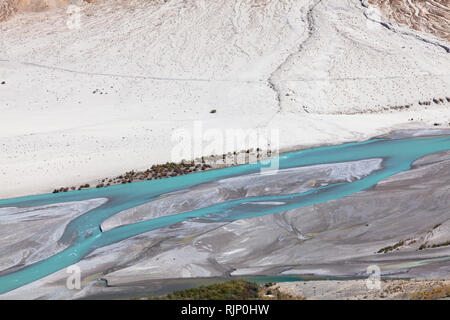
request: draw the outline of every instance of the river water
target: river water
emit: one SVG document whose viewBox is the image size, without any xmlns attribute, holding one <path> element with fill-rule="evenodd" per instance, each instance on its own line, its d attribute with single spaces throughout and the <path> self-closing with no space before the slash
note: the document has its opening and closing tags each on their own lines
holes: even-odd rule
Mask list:
<svg viewBox="0 0 450 320">
<path fill-rule="evenodd" d="M 349 143 L 337 146 L 328 146 L 286 153 L 281 155 L 278 161 L 279 170 L 312 165 L 379 158 L 383 159 L 382 168 L 359 180 L 322 186 L 302 193 L 277 195 L 246 198 L 225 202 L 194 210 L 157 218 L 122 226 L 103 232 L 99 226 L 104 220 L 124 210 L 138 206 L 156 199 L 163 194 L 184 189 L 202 183 L 260 172 L 271 164 L 261 162 L 163 179 L 138 182 L 102 188 L 1 200 L 0 207 L 28 207 L 99 198 L 108 198 L 108 202 L 73 220 L 67 227 L 60 241 L 71 245 L 68 248 L 46 259 L 0 277 L 0 295 L 46 276 L 80 261 L 83 257 L 96 249 L 146 232 L 175 224 L 186 220 L 200 218 L 212 221 L 231 221 L 275 213 L 341 198 L 369 188 L 386 178 L 395 174 L 409 169 L 414 161 L 429 154 L 450 150 L 450 136 L 393 139 L 376 139 L 360 143 Z M 271 171 L 264 171 L 266 175 Z"/>
</svg>

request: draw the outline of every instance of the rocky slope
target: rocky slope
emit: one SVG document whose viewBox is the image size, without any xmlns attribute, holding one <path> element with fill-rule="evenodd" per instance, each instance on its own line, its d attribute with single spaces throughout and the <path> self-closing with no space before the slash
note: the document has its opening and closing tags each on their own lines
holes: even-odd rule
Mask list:
<svg viewBox="0 0 450 320">
<path fill-rule="evenodd" d="M 450 0 L 444 0 L 418 1 L 406 0 L 368 0 L 368 3 L 378 6 L 387 17 L 394 20 L 415 30 L 432 34 L 445 40 L 450 43 Z"/>
<path fill-rule="evenodd" d="M 66 5 L 71 2 L 68 0 L 0 0 L 0 21 L 5 20 L 11 17 L 14 13 L 27 12 L 35 12 Z"/>
</svg>

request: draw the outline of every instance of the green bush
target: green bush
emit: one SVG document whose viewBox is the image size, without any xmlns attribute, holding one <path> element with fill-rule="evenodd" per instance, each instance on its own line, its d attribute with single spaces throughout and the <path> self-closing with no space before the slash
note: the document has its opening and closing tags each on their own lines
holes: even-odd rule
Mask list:
<svg viewBox="0 0 450 320">
<path fill-rule="evenodd" d="M 178 300 L 238 300 L 259 299 L 259 287 L 257 284 L 241 280 L 231 280 L 233 281 L 224 282 L 211 285 L 188 289 L 180 291 L 175 291 L 166 295 L 161 299 Z"/>
</svg>

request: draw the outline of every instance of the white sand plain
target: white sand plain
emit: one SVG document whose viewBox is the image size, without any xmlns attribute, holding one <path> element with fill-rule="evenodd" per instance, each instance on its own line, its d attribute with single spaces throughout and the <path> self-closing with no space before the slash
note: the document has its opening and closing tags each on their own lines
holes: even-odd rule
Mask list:
<svg viewBox="0 0 450 320">
<path fill-rule="evenodd" d="M 450 96 L 450 55 L 442 46 L 444 40 L 403 28 L 392 22 L 389 29 L 367 18 L 367 10 L 359 0 L 279 0 L 275 1 L 223 0 L 116 1 L 106 0 L 93 3 L 80 3 L 80 29 L 70 29 L 66 23 L 74 17 L 63 8 L 39 12 L 17 14 L 0 24 L 0 84 L 0 123 L 0 198 L 49 192 L 56 187 L 77 185 L 172 160 L 172 149 L 177 142 L 171 139 L 173 131 L 182 127 L 191 128 L 195 120 L 202 121 L 203 128 L 239 129 L 273 128 L 279 130 L 280 148 L 304 147 L 365 139 L 399 128 L 423 128 L 437 123 L 447 128 L 450 121 L 449 102 L 424 106 L 417 103 Z M 411 108 L 399 110 L 383 109 L 408 104 Z"/>
</svg>

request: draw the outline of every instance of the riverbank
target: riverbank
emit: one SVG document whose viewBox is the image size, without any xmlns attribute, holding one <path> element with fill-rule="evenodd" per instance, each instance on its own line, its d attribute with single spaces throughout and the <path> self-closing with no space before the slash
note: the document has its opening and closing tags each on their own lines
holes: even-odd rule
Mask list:
<svg viewBox="0 0 450 320">
<path fill-rule="evenodd" d="M 240 280 L 229 281 L 207 286 L 203 286 L 191 289 L 177 290 L 162 296 L 138 296 L 134 299 L 140 300 L 153 299 L 213 299 L 227 293 L 226 289 L 231 287 L 235 284 L 243 284 L 252 288 L 254 293 L 252 296 L 243 295 L 238 298 L 243 299 L 253 299 L 300 300 L 443 300 L 450 300 L 450 279 L 438 279 L 434 280 L 418 279 L 380 279 L 380 287 L 367 287 L 367 279 L 355 280 L 343 280 L 326 280 L 287 282 L 282 282 L 274 283 L 270 282 L 254 284 Z M 229 295 L 226 299 L 233 299 L 233 295 Z M 91 297 L 96 299 L 101 297 Z M 125 296 L 120 299 L 126 299 Z"/>
<path fill-rule="evenodd" d="M 83 290 L 76 292 L 64 290 L 65 269 L 60 263 L 74 263 L 79 260 L 71 254 L 71 249 L 59 254 L 44 264 L 48 269 L 33 270 L 37 267 L 32 265 L 16 274 L 0 279 L 13 289 L 17 280 L 29 282 L 39 271 L 43 277 L 5 294 L 2 297 L 29 297 L 30 288 L 35 297 L 83 297 L 102 292 L 113 294 L 137 289 L 132 285 L 156 280 L 167 284 L 166 278 L 239 277 L 257 275 L 277 276 L 304 275 L 347 277 L 364 276 L 368 265 L 378 265 L 384 277 L 437 277 L 448 274 L 449 247 L 447 243 L 449 234 L 447 177 L 449 172 L 448 136 L 429 137 L 429 130 L 419 132 L 395 132 L 390 139 L 296 152 L 284 155 L 280 160 L 281 169 L 272 175 L 259 174 L 255 165 L 196 173 L 192 178 L 183 176 L 98 189 L 21 199 L 4 202 L 12 206 L 30 206 L 30 212 L 41 211 L 39 205 L 103 197 L 110 198 L 110 202 L 72 221 L 61 239 L 65 242 L 77 237 L 77 253 L 85 257 L 77 263 L 83 271 Z M 102 289 L 95 284 L 98 278 L 105 279 L 110 286 Z M 430 154 L 411 164 L 404 158 L 418 159 L 421 154 Z M 386 170 L 394 170 L 393 175 L 386 179 Z M 386 160 L 380 170 L 380 159 Z M 417 138 L 399 139 L 409 135 Z M 177 190 L 178 183 L 186 188 Z M 354 157 L 361 160 L 351 162 Z"/>
<path fill-rule="evenodd" d="M 144 171 L 130 171 L 116 177 L 99 179 L 93 184 L 86 183 L 79 186 L 65 187 L 59 187 L 53 190 L 53 193 L 67 192 L 77 190 L 93 188 L 100 188 L 140 181 L 160 179 L 178 176 L 192 173 L 241 165 L 248 164 L 275 158 L 280 156 L 284 153 L 326 146 L 331 144 L 323 144 L 308 147 L 302 146 L 287 148 L 280 150 L 264 150 L 259 148 L 230 152 L 226 154 L 218 155 L 203 156 L 191 161 L 184 160 L 178 163 L 171 162 L 169 163 L 153 165 Z M 423 129 L 395 130 L 385 134 L 375 137 L 371 137 L 371 139 L 378 138 L 396 138 L 412 136 L 430 136 L 450 134 L 450 130 L 443 129 L 432 128 L 428 129 Z M 361 141 L 347 141 L 347 143 L 356 143 Z"/>
<path fill-rule="evenodd" d="M 368 288 L 366 279 L 342 279 L 330 280 L 307 278 L 297 281 L 290 281 L 276 282 L 270 281 L 270 277 L 262 277 L 258 281 L 243 279 L 228 280 L 224 279 L 167 279 L 164 283 L 160 281 L 145 282 L 131 286 L 124 290 L 114 292 L 114 288 L 110 288 L 112 292 L 100 291 L 82 299 L 142 300 L 175 299 L 189 299 L 196 295 L 203 294 L 208 292 L 215 293 L 212 289 L 230 286 L 234 281 L 248 283 L 252 283 L 252 287 L 258 289 L 258 295 L 252 299 L 303 300 L 443 300 L 450 300 L 450 279 L 446 278 L 430 280 L 424 279 L 380 279 L 380 286 Z"/>
<path fill-rule="evenodd" d="M 295 296 L 281 292 L 278 288 L 273 288 L 270 284 L 262 285 L 238 279 L 205 286 L 201 286 L 197 288 L 191 288 L 183 290 L 176 290 L 165 295 L 159 296 L 147 296 L 132 298 L 135 300 L 229 300 L 283 300 L 303 300 L 304 298 L 300 296 Z"/>
<path fill-rule="evenodd" d="M 366 282 L 366 278 L 362 280 L 335 280 L 319 281 L 297 282 L 289 282 L 277 283 L 272 287 L 277 289 L 284 294 L 302 296 L 309 300 L 431 300 L 450 299 L 450 279 L 435 280 L 415 279 L 384 279 L 380 280 L 380 288 L 368 289 Z"/>
</svg>

